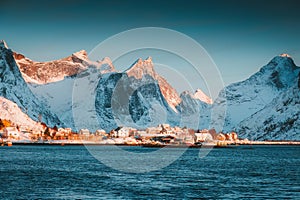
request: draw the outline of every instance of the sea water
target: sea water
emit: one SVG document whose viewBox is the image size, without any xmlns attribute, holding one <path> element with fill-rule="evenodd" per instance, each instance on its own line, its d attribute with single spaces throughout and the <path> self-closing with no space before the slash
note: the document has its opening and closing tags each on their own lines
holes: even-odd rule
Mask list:
<svg viewBox="0 0 300 200">
<path fill-rule="evenodd" d="M 194 198 L 221 199 L 238 199 L 242 198 L 267 199 L 271 198 L 278 199 L 300 199 L 300 146 L 240 146 L 233 148 L 213 148 L 205 158 L 199 158 L 199 149 L 189 149 L 172 164 L 162 169 L 145 173 L 129 173 L 118 171 L 103 164 L 92 156 L 85 146 L 14 146 L 10 147 L 0 147 L 0 199 L 190 199 Z M 139 153 L 155 151 L 155 148 L 135 147 L 126 147 L 125 150 Z M 104 152 L 113 150 L 106 146 L 102 146 Z M 170 151 L 176 151 L 176 149 L 170 147 Z M 117 152 L 114 159 L 118 158 Z"/>
</svg>

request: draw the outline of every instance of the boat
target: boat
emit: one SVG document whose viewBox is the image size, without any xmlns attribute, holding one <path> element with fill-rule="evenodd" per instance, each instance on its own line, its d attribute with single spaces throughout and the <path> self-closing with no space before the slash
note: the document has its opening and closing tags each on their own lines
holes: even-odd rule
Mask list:
<svg viewBox="0 0 300 200">
<path fill-rule="evenodd" d="M 200 147 L 202 146 L 202 142 L 198 142 L 194 143 L 195 146 Z"/>
</svg>

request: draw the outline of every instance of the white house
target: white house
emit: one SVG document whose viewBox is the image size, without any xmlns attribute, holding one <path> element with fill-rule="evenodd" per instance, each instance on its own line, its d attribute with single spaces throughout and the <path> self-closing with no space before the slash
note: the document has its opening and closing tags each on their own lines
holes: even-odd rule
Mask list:
<svg viewBox="0 0 300 200">
<path fill-rule="evenodd" d="M 16 128 L 17 127 L 6 127 L 5 129 L 4 127 L 3 134 L 6 138 L 7 137 L 16 139 L 20 137 L 20 133 L 19 132 Z"/>
<path fill-rule="evenodd" d="M 187 143 L 193 143 L 194 141 L 192 136 L 191 135 L 187 135 L 184 137 L 184 141 Z"/>
<path fill-rule="evenodd" d="M 90 133 L 88 129 L 80 129 L 79 134 L 84 135 L 90 135 Z"/>
<path fill-rule="evenodd" d="M 72 131 L 72 129 L 70 128 L 58 128 L 58 133 L 65 135 L 67 135 L 71 133 Z"/>
<path fill-rule="evenodd" d="M 210 135 L 212 134 L 206 133 L 195 133 L 195 142 L 200 142 L 209 141 L 213 140 L 212 136 Z"/>
<path fill-rule="evenodd" d="M 106 131 L 102 129 L 98 129 L 97 131 L 96 129 L 95 135 L 100 136 L 106 136 Z"/>
<path fill-rule="evenodd" d="M 147 133 L 150 134 L 154 134 L 161 133 L 159 132 L 163 129 L 160 127 L 148 127 L 146 130 Z"/>
<path fill-rule="evenodd" d="M 123 127 L 118 130 L 117 131 L 116 136 L 122 138 L 128 137 L 131 129 L 130 127 Z"/>
</svg>

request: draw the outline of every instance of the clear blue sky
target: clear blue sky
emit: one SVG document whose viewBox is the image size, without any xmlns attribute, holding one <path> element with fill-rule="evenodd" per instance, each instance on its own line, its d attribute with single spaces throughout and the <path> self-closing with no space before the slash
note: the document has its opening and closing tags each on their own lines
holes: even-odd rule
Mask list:
<svg viewBox="0 0 300 200">
<path fill-rule="evenodd" d="M 142 1 L 79 1 L 75 0 L 59 1 L 21 1 L 1 0 L 0 5 L 0 39 L 5 39 L 10 48 L 21 53 L 34 60 L 43 61 L 61 58 L 69 55 L 76 51 L 83 49 L 90 51 L 100 42 L 113 35 L 132 28 L 152 26 L 170 28 L 181 32 L 191 37 L 200 43 L 209 53 L 219 68 L 226 85 L 246 78 L 257 71 L 261 66 L 266 64 L 273 57 L 284 52 L 290 54 L 294 59 L 296 64 L 300 66 L 300 1 L 283 0 L 279 1 L 187 1 L 165 1 L 160 0 Z"/>
</svg>

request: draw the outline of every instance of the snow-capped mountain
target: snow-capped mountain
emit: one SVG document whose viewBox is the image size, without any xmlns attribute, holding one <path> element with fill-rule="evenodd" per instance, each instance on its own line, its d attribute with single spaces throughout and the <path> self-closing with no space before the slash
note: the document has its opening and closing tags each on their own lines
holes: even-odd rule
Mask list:
<svg viewBox="0 0 300 200">
<path fill-rule="evenodd" d="M 204 102 L 193 95 L 189 96 L 189 100 L 186 100 L 180 97 L 174 88 L 162 77 L 154 70 L 154 65 L 150 56 L 146 60 L 138 59 L 129 69 L 122 73 L 110 73 L 102 76 L 96 88 L 96 111 L 99 123 L 101 124 L 103 129 L 109 130 L 118 126 L 129 126 L 139 128 L 145 128 L 163 123 L 168 123 L 174 126 L 185 126 L 197 129 L 199 124 L 199 119 L 205 118 L 207 121 L 209 113 L 209 106 Z M 204 93 L 198 90 L 204 99 L 209 99 Z M 198 110 L 202 110 L 206 109 L 200 115 Z M 186 102 L 194 102 L 194 104 L 190 104 Z"/>
<path fill-rule="evenodd" d="M 14 53 L 14 57 L 26 82 L 31 83 L 39 84 L 43 84 L 60 81 L 64 79 L 65 77 L 75 75 L 80 71 L 85 70 L 88 66 L 92 64 L 88 59 L 86 51 L 82 50 L 82 51 L 77 52 L 68 57 L 58 60 L 51 61 L 47 62 L 36 62 L 31 60 L 23 55 L 18 53 Z"/>
<path fill-rule="evenodd" d="M 182 100 L 178 107 L 177 107 L 181 114 L 181 118 L 180 125 L 182 127 L 184 126 L 195 129 L 207 129 L 211 118 L 211 106 L 210 102 L 211 99 L 204 94 L 200 89 L 197 89 L 195 93 L 193 95 L 191 92 L 187 91 L 182 92 L 180 96 L 181 100 Z M 204 100 L 209 100 L 206 102 L 202 100 Z"/>
<path fill-rule="evenodd" d="M 167 122 L 177 126 L 179 119 L 179 115 L 176 107 L 181 100 L 175 89 L 171 87 L 165 79 L 155 72 L 151 58 L 144 60 L 140 59 L 132 65 L 129 69 L 124 72 L 116 72 L 114 67 L 110 59 L 107 57 L 102 60 L 82 71 L 75 76 L 64 77 L 64 80 L 41 85 L 31 84 L 30 88 L 36 95 L 50 106 L 53 112 L 60 116 L 61 120 L 71 128 L 76 129 L 73 119 L 72 106 L 76 108 L 77 105 L 73 105 L 72 98 L 73 87 L 75 82 L 84 82 L 86 77 L 96 72 L 100 77 L 97 85 L 95 103 L 98 119 L 98 124 L 90 124 L 89 119 L 85 118 L 84 124 L 89 127 L 80 127 L 83 128 L 88 128 L 95 131 L 98 127 L 109 131 L 119 125 L 136 126 L 144 128 L 151 125 L 156 125 L 163 122 Z M 120 94 L 125 95 L 129 101 L 122 103 L 127 103 L 122 110 L 112 106 L 116 103 L 120 104 Z M 60 61 L 52 61 L 57 63 L 58 66 Z M 95 84 L 92 79 L 90 84 Z M 85 60 L 89 60 L 86 56 Z M 122 92 L 115 92 L 120 90 Z"/>
<path fill-rule="evenodd" d="M 177 112 L 176 107 L 181 101 L 181 100 L 178 94 L 174 88 L 162 77 L 157 73 L 156 73 L 154 69 L 154 65 L 151 57 L 148 57 L 144 62 L 141 58 L 136 61 L 126 72 L 129 77 L 134 77 L 137 79 L 142 79 L 146 75 L 150 76 L 154 79 L 157 80 L 160 90 L 171 108 L 176 112 Z"/>
<path fill-rule="evenodd" d="M 300 80 L 299 76 L 300 68 L 296 66 L 291 57 L 285 53 L 274 58 L 257 72 L 246 80 L 229 85 L 220 91 L 218 98 L 214 102 L 199 89 L 193 94 L 187 91 L 179 95 L 169 83 L 154 70 L 154 65 L 150 56 L 145 60 L 139 59 L 128 69 L 123 72 L 117 72 L 110 59 L 106 57 L 100 61 L 90 61 L 85 51 L 81 51 L 59 60 L 47 62 L 35 62 L 20 54 L 14 53 L 2 41 L 1 46 L 0 75 L 1 73 L 0 91 L 2 96 L 14 102 L 33 119 L 37 120 L 39 113 L 46 117 L 45 122 L 51 125 L 56 125 L 59 121 L 56 114 L 63 123 L 75 130 L 81 128 L 88 128 L 92 131 L 101 128 L 108 131 L 119 126 L 130 126 L 138 128 L 144 128 L 162 123 L 168 123 L 174 126 L 185 126 L 196 129 L 221 127 L 222 116 L 218 110 L 226 109 L 225 124 L 219 131 L 229 132 L 233 130 L 238 132 L 241 137 L 246 137 L 250 139 L 299 139 L 299 88 Z M 74 124 L 73 111 L 80 108 L 80 103 L 93 102 L 89 105 L 81 107 L 87 109 L 86 113 L 82 112 L 79 116 L 81 123 L 79 127 Z M 75 96 L 76 100 L 74 104 L 74 86 L 84 83 L 88 87 L 81 87 Z M 22 78 L 21 73 L 31 89 L 38 99 L 30 91 Z M 87 100 L 89 94 L 93 95 L 92 99 Z M 21 93 L 16 91 L 26 91 Z"/>
<path fill-rule="evenodd" d="M 83 128 L 88 128 L 95 131 L 98 128 L 102 128 L 108 131 L 119 126 L 131 126 L 139 128 L 144 128 L 162 123 L 169 123 L 173 125 L 180 125 L 181 111 L 180 104 L 182 100 L 179 96 L 176 91 L 165 79 L 155 72 L 152 60 L 150 57 L 145 60 L 139 59 L 125 72 L 116 72 L 114 67 L 109 58 L 105 57 L 102 61 L 97 61 L 98 65 L 89 66 L 87 69 L 82 71 L 75 76 L 65 77 L 64 80 L 42 85 L 31 84 L 30 88 L 36 95 L 50 106 L 53 112 L 57 114 L 65 124 L 74 129 Z M 80 84 L 84 83 L 94 85 L 95 81 L 88 77 L 94 73 L 99 77 L 99 82 L 95 87 L 95 106 L 98 120 L 97 123 L 90 123 L 94 120 L 88 120 L 91 113 L 87 113 L 80 122 L 87 127 L 75 127 L 72 110 L 81 107 L 78 105 L 73 105 L 72 98 L 72 93 L 75 82 Z M 195 97 L 197 105 L 200 109 L 205 106 L 201 105 L 201 100 L 211 101 L 204 93 L 199 90 L 195 94 L 202 94 Z M 192 113 L 184 113 L 185 118 L 192 118 Z M 82 99 L 83 104 L 88 102 Z M 199 116 L 194 118 L 199 121 Z M 80 95 L 84 95 L 84 90 Z M 189 107 L 186 103 L 185 108 Z"/>
<path fill-rule="evenodd" d="M 89 66 L 93 66 L 101 71 L 101 73 L 105 73 L 114 72 L 115 69 L 110 58 L 106 57 L 99 61 L 94 62 L 89 59 L 85 50 L 80 51 L 72 54 L 72 55 L 62 59 L 45 62 L 35 62 L 21 54 L 14 52 L 14 57 L 26 82 L 33 84 L 44 84 L 56 82 L 64 80 L 64 78 L 71 76 L 75 76 L 82 71 L 86 70 Z"/>
<path fill-rule="evenodd" d="M 110 129 L 117 126 L 130 126 L 138 128 L 145 128 L 151 126 L 155 126 L 161 123 L 168 123 L 175 125 L 179 123 L 179 115 L 176 107 L 181 100 L 178 95 L 175 89 L 170 86 L 167 81 L 155 72 L 152 60 L 150 57 L 145 60 L 140 59 L 135 62 L 129 69 L 122 73 L 112 73 L 102 77 L 97 85 L 96 94 L 96 109 L 98 116 L 98 120 L 105 126 L 104 129 Z"/>
<path fill-rule="evenodd" d="M 75 80 L 71 77 L 66 77 L 64 80 L 47 84 L 28 84 L 29 87 L 31 91 L 35 94 L 37 98 L 49 107 L 49 108 L 53 114 L 54 112 L 59 118 L 66 127 L 70 127 L 75 131 L 74 124 L 72 117 L 72 93 L 74 81 Z"/>
<path fill-rule="evenodd" d="M 90 68 L 98 70 L 102 73 L 107 73 L 114 72 L 115 69 L 111 61 L 108 57 L 96 62 L 90 61 L 85 50 L 80 51 L 72 54 L 72 55 L 62 59 L 46 62 L 35 62 L 21 54 L 17 53 L 14 53 L 14 57 L 21 71 L 23 77 L 31 90 L 41 101 L 48 105 L 52 112 L 57 114 L 62 122 L 75 130 L 72 114 L 72 93 L 74 80 L 79 72 L 85 73 Z"/>
<path fill-rule="evenodd" d="M 209 104 L 213 104 L 213 103 L 212 99 L 205 94 L 201 89 L 197 89 L 194 95 L 194 98 L 198 99 L 203 102 Z"/>
<path fill-rule="evenodd" d="M 256 73 L 246 80 L 244 81 L 232 84 L 224 88 L 220 93 L 213 106 L 217 108 L 220 107 L 227 107 L 226 112 L 225 123 L 223 131 L 227 132 L 235 129 L 242 130 L 237 128 L 239 123 L 253 115 L 255 113 L 269 106 L 272 106 L 271 102 L 277 98 L 278 96 L 288 92 L 288 91 L 298 80 L 298 76 L 300 68 L 296 66 L 291 57 L 287 54 L 283 54 L 274 58 L 265 66 L 261 68 L 259 72 Z M 251 125 L 247 126 L 245 122 L 240 125 L 252 129 Z M 259 139 L 259 136 L 255 137 Z"/>
<path fill-rule="evenodd" d="M 299 130 L 300 124 L 300 86 L 296 81 L 294 86 L 282 92 L 268 104 L 264 108 L 247 118 L 237 125 L 236 131 L 239 133 L 240 137 L 248 138 L 254 140 L 300 140 L 300 134 Z M 299 77 L 299 84 L 300 82 L 300 75 Z"/>
<path fill-rule="evenodd" d="M 34 130 L 42 126 L 38 123 L 34 121 L 20 109 L 18 105 L 9 100 L 4 98 L 5 97 L 0 97 L 0 111 L 1 109 L 0 115 L 0 119 L 4 119 L 9 120 L 15 124 L 21 126 L 25 126 L 30 129 L 34 129 Z"/>
<path fill-rule="evenodd" d="M 1 96 L 17 104 L 22 110 L 25 113 L 33 120 L 37 121 L 41 115 L 43 122 L 50 126 L 60 125 L 61 126 L 63 125 L 59 119 L 55 114 L 51 113 L 49 109 L 38 99 L 35 96 L 32 92 L 28 87 L 22 76 L 18 66 L 15 61 L 12 50 L 9 49 L 4 41 L 0 41 L 0 96 Z"/>
<path fill-rule="evenodd" d="M 115 72 L 116 71 L 114 66 L 110 58 L 108 57 L 103 58 L 101 61 L 97 61 L 95 66 L 96 66 L 99 71 L 100 69 L 100 73 L 104 74 L 107 73 Z"/>
</svg>

